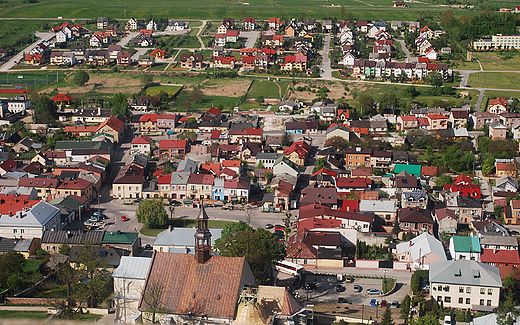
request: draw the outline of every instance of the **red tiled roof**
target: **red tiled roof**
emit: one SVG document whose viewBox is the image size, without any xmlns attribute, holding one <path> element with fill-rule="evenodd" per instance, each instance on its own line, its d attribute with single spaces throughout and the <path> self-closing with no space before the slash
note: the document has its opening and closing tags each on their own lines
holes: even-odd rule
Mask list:
<svg viewBox="0 0 520 325">
<path fill-rule="evenodd" d="M 417 118 L 413 115 L 409 115 L 411 116 L 400 116 L 400 119 L 403 121 L 417 121 Z"/>
<path fill-rule="evenodd" d="M 311 217 L 313 218 L 309 218 L 299 221 L 298 224 L 298 229 L 304 229 L 311 230 L 317 228 L 340 228 L 341 226 L 341 220 L 339 219 L 323 219 L 315 217 Z"/>
<path fill-rule="evenodd" d="M 9 211 L 11 211 L 12 215 L 16 215 L 16 212 L 21 211 L 25 208 L 29 208 L 39 203 L 39 200 L 28 200 L 20 199 L 19 197 L 15 198 L 11 197 L 7 198 L 7 196 L 4 200 L 4 198 L 0 199 L 0 214 L 3 215 L 9 215 Z"/>
<path fill-rule="evenodd" d="M 229 56 L 225 57 L 222 57 L 218 56 L 220 57 L 215 57 L 213 58 L 213 62 L 215 63 L 220 61 L 221 64 L 228 64 L 236 62 L 236 58 L 234 57 Z"/>
<path fill-rule="evenodd" d="M 219 139 L 222 132 L 221 130 L 212 130 L 211 134 L 210 139 Z"/>
<path fill-rule="evenodd" d="M 72 181 L 62 181 L 60 185 L 59 184 L 58 189 L 62 189 L 79 190 L 83 190 L 87 188 L 93 184 L 88 181 L 80 178 L 77 179 Z"/>
<path fill-rule="evenodd" d="M 369 186 L 372 182 L 371 179 L 365 178 L 337 178 L 335 179 L 336 183 L 336 187 L 339 188 L 365 188 Z"/>
<path fill-rule="evenodd" d="M 230 189 L 249 189 L 250 181 L 250 179 L 246 177 L 235 177 L 235 178 L 228 180 L 225 181 L 224 187 Z"/>
<path fill-rule="evenodd" d="M 102 129 L 105 126 L 107 126 L 119 133 L 123 128 L 124 126 L 124 122 L 114 116 L 110 116 L 109 118 L 99 125 L 98 130 Z"/>
<path fill-rule="evenodd" d="M 512 264 L 520 265 L 520 258 L 518 250 L 503 250 L 483 249 L 483 251 L 480 258 L 482 263 Z"/>
<path fill-rule="evenodd" d="M 226 160 L 222 161 L 222 167 L 240 167 L 241 161 L 237 160 Z"/>
<path fill-rule="evenodd" d="M 246 257 L 235 257 L 213 256 L 203 264 L 198 263 L 194 256 L 187 254 L 180 254 L 161 252 L 154 253 L 144 291 L 148 290 L 149 286 L 158 281 L 168 294 L 162 295 L 160 305 L 171 314 L 186 315 L 190 312 L 194 316 L 205 316 L 211 318 L 234 319 L 238 298 L 243 282 L 253 280 L 253 276 L 245 258 Z M 148 308 L 146 304 L 142 298 L 139 305 L 139 310 L 144 311 Z M 167 274 L 176 276 L 165 276 Z"/>
<path fill-rule="evenodd" d="M 324 174 L 336 177 L 337 175 L 337 173 L 328 169 L 324 168 L 321 169 L 313 173 L 310 177 L 312 177 L 320 174 Z"/>
<path fill-rule="evenodd" d="M 59 180 L 58 178 L 30 178 L 24 177 L 19 179 L 18 185 L 22 187 L 28 187 L 47 188 L 57 188 Z"/>
<path fill-rule="evenodd" d="M 227 176 L 235 177 L 237 175 L 236 171 L 230 169 L 226 167 L 216 173 L 216 176 L 229 175 Z"/>
<path fill-rule="evenodd" d="M 241 130 L 229 130 L 229 135 L 239 135 L 256 136 L 261 136 L 262 134 L 263 129 L 245 129 Z"/>
<path fill-rule="evenodd" d="M 147 122 L 149 121 L 153 122 L 157 122 L 157 119 L 158 115 L 156 114 L 146 114 L 142 116 L 141 116 L 139 120 L 139 122 Z"/>
<path fill-rule="evenodd" d="M 169 119 L 175 119 L 176 117 L 176 115 L 172 114 L 159 114 L 157 117 L 158 120 Z"/>
<path fill-rule="evenodd" d="M 162 149 L 182 148 L 186 148 L 187 144 L 187 140 L 170 140 L 164 139 L 166 140 L 160 140 L 159 144 L 159 148 Z"/>
<path fill-rule="evenodd" d="M 72 100 L 72 97 L 65 94 L 59 94 L 55 96 L 51 99 L 55 102 L 67 101 L 67 102 Z"/>
<path fill-rule="evenodd" d="M 207 173 L 211 171 L 212 172 L 216 174 L 216 173 L 220 171 L 221 167 L 221 164 L 219 163 L 210 162 L 206 162 L 201 165 L 201 171 Z"/>
<path fill-rule="evenodd" d="M 422 166 L 421 169 L 421 174 L 424 176 L 437 176 L 437 172 L 438 168 L 437 166 Z"/>
<path fill-rule="evenodd" d="M 171 172 L 170 174 L 160 175 L 159 174 L 158 184 L 170 184 L 171 182 Z"/>
<path fill-rule="evenodd" d="M 64 131 L 66 133 L 93 133 L 97 131 L 98 130 L 98 126 L 65 126 Z"/>
<path fill-rule="evenodd" d="M 340 209 L 342 211 L 354 212 L 358 212 L 359 210 L 359 201 L 357 200 L 343 200 L 342 205 Z"/>
<path fill-rule="evenodd" d="M 136 137 L 132 140 L 131 144 L 150 144 L 152 140 L 151 138 L 143 135 Z"/>
<path fill-rule="evenodd" d="M 448 119 L 447 117 L 443 115 L 438 113 L 436 113 L 432 114 L 426 115 L 427 118 L 432 119 Z"/>
<path fill-rule="evenodd" d="M 198 184 L 209 185 L 213 185 L 213 179 L 214 179 L 213 175 L 207 174 L 196 174 L 192 173 L 189 177 L 187 183 L 190 184 Z"/>
<path fill-rule="evenodd" d="M 506 107 L 507 106 L 508 102 L 506 99 L 502 98 L 496 98 L 498 99 L 493 99 L 489 100 L 489 106 L 487 107 L 491 107 L 497 105 L 498 105 Z"/>
<path fill-rule="evenodd" d="M 499 171 L 512 171 L 516 169 L 515 164 L 511 163 L 497 163 L 496 166 L 496 170 Z"/>
<path fill-rule="evenodd" d="M 9 159 L 5 161 L 5 162 L 0 165 L 0 169 L 1 169 L 7 172 L 15 168 L 17 165 L 16 161 L 12 160 L 14 159 L 9 158 Z"/>
<path fill-rule="evenodd" d="M 441 208 L 443 209 L 439 209 L 435 210 L 435 214 L 436 216 L 439 221 L 447 217 L 451 217 L 452 219 L 457 220 L 457 217 L 454 211 L 446 208 Z"/>
</svg>

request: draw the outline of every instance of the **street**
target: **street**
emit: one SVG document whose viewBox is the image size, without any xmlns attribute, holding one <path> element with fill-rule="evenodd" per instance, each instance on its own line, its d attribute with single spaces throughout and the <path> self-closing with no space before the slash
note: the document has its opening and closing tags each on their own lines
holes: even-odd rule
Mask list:
<svg viewBox="0 0 520 325">
<path fill-rule="evenodd" d="M 321 79 L 330 80 L 334 80 L 336 79 L 332 77 L 332 70 L 330 64 L 329 52 L 330 50 L 330 34 L 326 34 L 324 39 L 324 43 L 323 50 L 318 53 L 322 56 L 322 62 L 320 66 L 320 73 Z"/>
<path fill-rule="evenodd" d="M 0 67 L 0 71 L 7 71 L 12 68 L 13 68 L 15 64 L 21 61 L 22 61 L 24 53 L 28 53 L 38 44 L 43 40 L 50 40 L 53 36 L 54 38 L 54 33 L 41 33 L 37 32 L 34 36 L 39 37 L 39 39 L 12 57 L 10 60 Z"/>
</svg>

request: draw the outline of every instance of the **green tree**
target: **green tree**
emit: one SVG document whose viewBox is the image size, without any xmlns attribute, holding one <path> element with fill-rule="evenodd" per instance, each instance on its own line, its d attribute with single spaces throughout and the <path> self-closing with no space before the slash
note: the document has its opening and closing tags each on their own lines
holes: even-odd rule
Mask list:
<svg viewBox="0 0 520 325">
<path fill-rule="evenodd" d="M 188 123 L 196 123 L 197 121 L 198 120 L 194 117 L 189 117 L 188 119 Z"/>
<path fill-rule="evenodd" d="M 410 288 L 413 294 L 417 294 L 419 292 L 420 288 L 420 278 L 419 274 L 415 273 L 414 273 L 411 278 L 410 283 Z"/>
<path fill-rule="evenodd" d="M 7 281 L 10 276 L 14 274 L 22 274 L 25 263 L 25 257 L 19 253 L 14 251 L 8 251 L 10 252 L 0 255 L 0 287 L 7 288 Z"/>
<path fill-rule="evenodd" d="M 424 79 L 424 81 L 428 84 L 438 87 L 442 86 L 443 82 L 443 77 L 440 73 L 436 71 L 431 71 Z"/>
<path fill-rule="evenodd" d="M 383 314 L 380 324 L 383 325 L 394 325 L 392 317 L 392 314 L 389 306 L 387 306 L 384 313 Z"/>
<path fill-rule="evenodd" d="M 389 193 L 383 190 L 379 190 L 378 193 L 378 197 L 379 199 L 384 198 L 388 198 L 390 197 Z"/>
<path fill-rule="evenodd" d="M 177 136 L 177 138 L 182 140 L 187 139 L 192 141 L 196 141 L 197 138 L 197 134 L 193 131 L 185 131 L 183 132 Z"/>
<path fill-rule="evenodd" d="M 250 265 L 256 280 L 260 283 L 266 283 L 271 277 L 271 266 L 272 262 L 280 260 L 285 256 L 284 246 L 278 244 L 278 238 L 272 233 L 262 228 L 254 229 L 241 220 L 238 224 L 233 224 L 225 226 L 220 239 L 216 240 L 215 246 L 219 251 L 221 256 L 245 256 Z"/>
<path fill-rule="evenodd" d="M 318 158 L 317 161 L 316 165 L 313 170 L 314 172 L 327 167 L 326 162 L 327 161 L 323 158 Z"/>
<path fill-rule="evenodd" d="M 293 142 L 291 133 L 285 132 L 284 133 L 282 137 L 281 144 L 281 146 L 287 147 L 285 146 L 291 146 Z"/>
<path fill-rule="evenodd" d="M 35 107 L 33 119 L 34 123 L 43 124 L 55 124 L 58 117 L 57 111 L 57 107 L 53 100 L 49 96 L 43 95 L 36 101 L 34 105 Z"/>
<path fill-rule="evenodd" d="M 164 204 L 162 200 L 154 199 L 146 199 L 141 202 L 138 207 L 136 211 L 136 216 L 139 222 L 150 228 L 158 228 L 166 226 L 168 221 L 167 213 L 165 209 Z"/>
<path fill-rule="evenodd" d="M 407 293 L 401 303 L 401 309 L 400 314 L 401 312 L 401 317 L 399 318 L 403 319 L 405 324 L 408 324 L 409 320 L 410 309 L 411 305 L 411 299 L 409 295 Z"/>
<path fill-rule="evenodd" d="M 411 319 L 411 324 L 414 325 L 437 325 L 439 324 L 438 317 L 433 317 L 430 315 L 426 316 L 422 315 L 424 316 L 421 316 L 412 320 Z M 421 307 L 424 307 L 425 305 L 426 304 L 421 304 Z"/>
<path fill-rule="evenodd" d="M 363 114 L 368 115 L 372 114 L 374 110 L 374 103 L 375 103 L 373 98 L 369 93 L 365 92 L 362 93 L 357 97 L 358 105 L 360 110 L 360 114 L 363 115 Z"/>
<path fill-rule="evenodd" d="M 273 177 L 274 176 L 272 172 L 269 172 L 267 171 L 263 173 L 263 175 L 266 179 L 268 185 L 270 183 Z"/>
<path fill-rule="evenodd" d="M 265 167 L 262 161 L 260 160 L 256 167 L 256 168 L 260 169 L 264 169 Z"/>
<path fill-rule="evenodd" d="M 495 205 L 494 208 L 494 215 L 496 219 L 500 219 L 503 218 L 503 214 L 504 210 L 502 206 L 500 205 Z"/>
<path fill-rule="evenodd" d="M 78 251 L 76 263 L 82 266 L 83 271 L 81 276 L 88 279 L 83 287 L 83 300 L 85 300 L 91 308 L 95 307 L 106 297 L 110 294 L 111 287 L 110 282 L 110 276 L 102 271 L 107 266 L 104 260 L 100 256 L 99 251 L 99 247 L 90 245 L 89 243 L 85 243 Z"/>
<path fill-rule="evenodd" d="M 153 83 L 153 76 L 145 73 L 140 76 L 141 83 L 145 86 L 147 86 Z"/>
<path fill-rule="evenodd" d="M 435 185 L 441 187 L 445 185 L 446 184 L 452 184 L 453 182 L 453 178 L 449 175 L 447 174 L 443 174 L 435 179 Z"/>
<path fill-rule="evenodd" d="M 337 150 L 338 151 L 342 151 L 348 148 L 350 148 L 350 144 L 348 140 L 344 138 L 337 136 L 336 136 L 326 140 L 325 145 L 325 147 L 331 147 Z"/>
<path fill-rule="evenodd" d="M 67 290 L 66 298 L 65 302 L 58 301 L 55 307 L 59 308 L 62 312 L 61 317 L 67 319 L 72 320 L 76 311 L 75 309 L 76 303 L 75 295 L 73 290 L 74 286 L 79 284 L 80 277 L 80 273 L 79 269 L 73 268 L 68 261 L 58 266 L 56 274 L 58 283 L 66 286 Z"/>
<path fill-rule="evenodd" d="M 70 255 L 70 248 L 67 244 L 63 243 L 65 244 L 60 245 L 59 249 L 59 253 L 63 255 L 68 255 L 66 256 Z"/>
<path fill-rule="evenodd" d="M 263 97 L 265 96 L 258 96 L 255 98 L 255 102 L 259 104 L 260 105 L 263 103 L 265 98 Z"/>
<path fill-rule="evenodd" d="M 67 140 L 68 139 L 68 135 L 64 132 L 64 130 L 60 128 L 61 129 L 56 130 L 53 136 L 49 137 L 46 142 L 48 147 L 52 149 L 55 148 L 56 142 L 57 141 Z"/>
<path fill-rule="evenodd" d="M 90 78 L 89 74 L 86 71 L 82 70 L 78 70 L 74 75 L 72 82 L 76 85 L 80 86 L 84 86 L 89 80 Z"/>
<path fill-rule="evenodd" d="M 113 116 L 118 116 L 118 115 L 122 116 L 125 120 L 129 121 L 131 116 L 130 107 L 128 103 L 127 96 L 121 93 L 117 93 L 112 99 L 112 112 L 111 112 Z"/>
<path fill-rule="evenodd" d="M 393 236 L 394 234 L 397 238 L 401 230 L 401 228 L 398 220 L 396 219 L 393 224 L 392 232 Z"/>
</svg>

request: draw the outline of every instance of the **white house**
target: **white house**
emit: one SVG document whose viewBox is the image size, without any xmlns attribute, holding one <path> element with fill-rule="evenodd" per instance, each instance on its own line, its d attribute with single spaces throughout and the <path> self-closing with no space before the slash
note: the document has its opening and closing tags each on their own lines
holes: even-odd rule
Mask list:
<svg viewBox="0 0 520 325">
<path fill-rule="evenodd" d="M 24 207 L 19 211 L 10 211 L 10 213 L 0 215 L 0 237 L 15 238 L 23 238 L 27 239 L 32 238 L 42 238 L 44 232 L 53 229 L 61 229 L 61 220 L 60 209 L 44 201 L 41 201 L 31 208 L 30 206 Z"/>
<path fill-rule="evenodd" d="M 62 31 L 60 31 L 55 34 L 57 44 L 58 43 L 66 43 L 68 39 L 66 34 Z"/>
<path fill-rule="evenodd" d="M 151 150 L 151 143 L 152 139 L 149 137 L 142 135 L 134 138 L 131 143 L 130 154 L 135 154 L 133 153 L 139 152 L 143 154 L 148 155 Z"/>
<path fill-rule="evenodd" d="M 187 24 L 184 22 L 178 20 L 170 19 L 166 28 L 166 31 L 182 31 L 188 28 Z"/>
<path fill-rule="evenodd" d="M 438 59 L 438 53 L 432 46 L 430 49 L 426 51 L 425 56 L 426 57 L 431 60 L 434 61 Z"/>
<path fill-rule="evenodd" d="M 431 296 L 440 304 L 442 302 L 444 307 L 463 309 L 470 309 L 480 311 L 490 311 L 499 306 L 500 292 L 502 286 L 502 282 L 499 268 L 475 261 L 469 260 L 455 260 L 432 263 L 429 270 L 430 292 Z"/>
<path fill-rule="evenodd" d="M 347 52 L 343 57 L 342 61 L 341 61 L 337 63 L 344 65 L 345 66 L 353 66 L 355 61 L 355 57 L 351 52 Z"/>
<path fill-rule="evenodd" d="M 396 254 L 399 262 L 408 262 L 409 264 L 407 268 L 412 270 L 429 269 L 430 263 L 445 261 L 447 260 L 443 245 L 440 241 L 426 232 L 407 242 L 399 243 L 396 247 Z"/>
<path fill-rule="evenodd" d="M 449 246 L 449 250 L 452 260 L 473 260 L 480 261 L 480 256 L 481 252 L 480 241 L 478 237 L 458 236 L 454 236 L 450 239 Z"/>
<path fill-rule="evenodd" d="M 151 30 L 153 31 L 158 30 L 157 24 L 155 20 L 152 18 L 148 24 L 147 23 L 146 29 Z"/>
<path fill-rule="evenodd" d="M 150 265 L 152 259 L 147 257 L 122 256 L 118 267 L 112 275 L 113 279 L 114 292 L 113 296 L 115 304 L 116 312 L 115 319 L 122 323 L 132 323 L 132 318 L 139 312 L 138 307 L 142 291 L 144 287 Z"/>
</svg>

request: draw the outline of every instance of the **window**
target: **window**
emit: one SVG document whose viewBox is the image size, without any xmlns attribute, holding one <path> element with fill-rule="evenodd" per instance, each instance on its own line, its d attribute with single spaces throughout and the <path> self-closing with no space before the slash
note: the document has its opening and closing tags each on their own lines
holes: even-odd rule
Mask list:
<svg viewBox="0 0 520 325">
<path fill-rule="evenodd" d="M 463 304 L 463 297 L 459 297 L 458 302 L 459 304 Z"/>
<path fill-rule="evenodd" d="M 16 234 L 17 233 L 17 229 L 13 229 L 13 233 Z"/>
<path fill-rule="evenodd" d="M 129 190 L 130 191 L 132 191 L 132 187 L 130 185 Z"/>
<path fill-rule="evenodd" d="M 485 294 L 485 289 L 483 288 L 480 289 L 480 294 Z"/>
<path fill-rule="evenodd" d="M 442 287 L 440 284 L 438 287 L 438 291 L 442 291 Z"/>
<path fill-rule="evenodd" d="M 23 234 L 24 233 L 24 229 L 22 229 L 19 231 Z"/>
<path fill-rule="evenodd" d="M 445 286 L 444 289 L 444 291 L 449 292 L 449 288 L 451 288 L 449 286 Z"/>
<path fill-rule="evenodd" d="M 492 295 L 493 293 L 493 289 L 488 289 L 488 295 Z"/>
<path fill-rule="evenodd" d="M 491 300 L 487 300 L 487 306 L 491 306 Z"/>
<path fill-rule="evenodd" d="M 480 299 L 480 303 L 478 304 L 483 305 L 484 305 L 484 299 Z"/>
<path fill-rule="evenodd" d="M 459 293 L 463 293 L 464 292 L 464 288 L 463 287 L 459 287 Z"/>
<path fill-rule="evenodd" d="M 444 302 L 449 303 L 451 302 L 451 297 L 447 296 L 444 298 Z"/>
<path fill-rule="evenodd" d="M 470 304 L 470 298 L 466 298 L 466 304 Z"/>
<path fill-rule="evenodd" d="M 442 296 L 438 296 L 437 299 L 438 302 L 442 302 Z"/>
<path fill-rule="evenodd" d="M 466 293 L 471 293 L 471 287 L 467 287 L 466 289 Z"/>
</svg>

